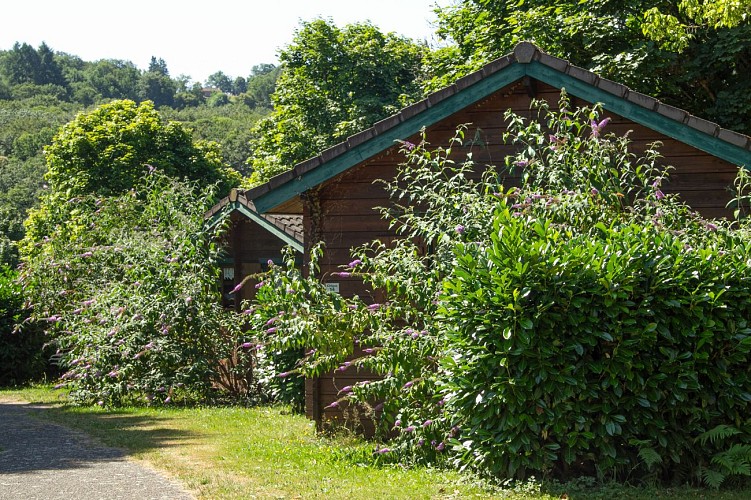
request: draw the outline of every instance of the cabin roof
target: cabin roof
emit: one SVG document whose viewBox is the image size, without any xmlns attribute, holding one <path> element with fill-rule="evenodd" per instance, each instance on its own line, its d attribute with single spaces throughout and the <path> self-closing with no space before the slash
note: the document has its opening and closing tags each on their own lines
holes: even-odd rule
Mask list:
<svg viewBox="0 0 751 500">
<path fill-rule="evenodd" d="M 361 132 L 280 174 L 266 182 L 243 193 L 259 213 L 273 212 L 299 212 L 297 196 L 393 146 L 395 141 L 412 136 L 423 128 L 442 120 L 514 82 L 527 77 L 546 83 L 557 88 L 565 88 L 568 94 L 592 102 L 601 103 L 605 109 L 734 164 L 751 168 L 751 137 L 727 129 L 649 96 L 631 90 L 623 85 L 571 64 L 567 61 L 547 54 L 529 42 L 522 42 L 516 46 L 513 52 L 491 62 L 479 70 L 466 76 Z"/>
<path fill-rule="evenodd" d="M 245 194 L 244 190 L 232 189 L 229 195 L 218 202 L 204 216 L 210 228 L 217 225 L 225 215 L 237 211 L 250 219 L 301 253 L 304 251 L 304 241 L 303 218 L 302 214 L 259 214 L 253 203 Z"/>
</svg>

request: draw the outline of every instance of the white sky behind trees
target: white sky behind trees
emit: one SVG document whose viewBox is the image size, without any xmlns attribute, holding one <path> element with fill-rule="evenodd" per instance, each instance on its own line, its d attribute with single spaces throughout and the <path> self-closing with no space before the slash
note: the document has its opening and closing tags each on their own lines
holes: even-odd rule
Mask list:
<svg viewBox="0 0 751 500">
<path fill-rule="evenodd" d="M 414 39 L 434 42 L 434 5 L 448 5 L 452 0 L 228 0 L 208 1 L 186 0 L 129 0 L 118 2 L 102 0 L 18 0 L 2 4 L 0 36 L 0 50 L 10 50 L 16 41 L 38 47 L 43 41 L 54 50 L 78 56 L 87 62 L 102 59 L 118 59 L 131 61 L 141 69 L 147 69 L 152 56 L 164 59 L 171 76 L 188 75 L 195 81 L 203 82 L 211 74 L 221 71 L 232 77 L 249 76 L 252 66 L 261 63 L 277 63 L 277 50 L 290 42 L 301 20 L 310 20 L 317 17 L 330 18 L 339 26 L 369 20 L 385 32 L 395 32 Z"/>
</svg>

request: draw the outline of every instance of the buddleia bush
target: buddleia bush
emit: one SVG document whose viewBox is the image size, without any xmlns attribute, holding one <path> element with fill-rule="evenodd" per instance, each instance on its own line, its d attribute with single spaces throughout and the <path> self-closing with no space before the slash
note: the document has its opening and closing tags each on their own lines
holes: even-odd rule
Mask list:
<svg viewBox="0 0 751 500">
<path fill-rule="evenodd" d="M 69 211 L 77 217 L 55 227 L 48 237 L 31 248 L 25 256 L 21 276 L 32 314 L 30 323 L 44 325 L 48 339 L 56 349 L 55 359 L 63 371 L 61 386 L 66 386 L 75 400 L 89 404 L 160 403 L 201 401 L 211 396 L 215 388 L 229 388 L 226 370 L 233 366 L 227 364 L 240 349 L 232 325 L 225 321 L 219 298 L 216 260 L 217 250 L 203 227 L 203 216 L 212 198 L 192 186 L 153 171 L 134 189 L 123 195 L 106 198 L 83 196 L 69 200 Z"/>
<path fill-rule="evenodd" d="M 636 155 L 628 139 L 607 133 L 609 120 L 599 107 L 573 109 L 564 94 L 557 110 L 543 102 L 535 102 L 536 118 L 530 121 L 507 112 L 508 132 L 504 139 L 518 151 L 501 165 L 487 166 L 456 158 L 467 128 L 461 128 L 447 148 L 432 148 L 427 141 L 402 145 L 407 161 L 387 186 L 394 202 L 382 212 L 402 238 L 388 247 L 378 242 L 354 250 L 353 261 L 338 274 L 358 277 L 385 297 L 376 305 L 325 293 L 313 270 L 310 278 L 283 278 L 284 269 L 273 270 L 261 289 L 267 289 L 254 319 L 266 345 L 311 349 L 290 372 L 308 375 L 368 368 L 381 378 L 340 389 L 339 407 L 353 402 L 374 409 L 386 444 L 375 450 L 381 461 L 445 463 L 498 478 L 590 475 L 700 482 L 743 471 L 749 431 L 751 312 L 748 224 L 706 220 L 662 189 L 669 181 L 670 169 L 661 165 L 657 144 Z M 722 425 L 734 427 L 731 455 L 719 445 L 707 445 L 703 436 Z M 263 324 L 274 316 L 273 328 Z"/>
</svg>

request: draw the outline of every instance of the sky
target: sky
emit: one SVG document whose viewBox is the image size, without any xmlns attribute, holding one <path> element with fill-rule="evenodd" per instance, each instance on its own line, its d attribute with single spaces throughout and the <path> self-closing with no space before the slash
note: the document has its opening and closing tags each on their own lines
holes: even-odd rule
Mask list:
<svg viewBox="0 0 751 500">
<path fill-rule="evenodd" d="M 0 50 L 9 50 L 16 41 L 37 47 L 44 41 L 52 50 L 78 56 L 84 60 L 119 59 L 131 61 L 139 68 L 146 69 L 152 56 L 164 59 L 171 76 L 188 75 L 195 81 L 204 82 L 210 74 L 221 71 L 231 77 L 248 76 L 252 67 L 260 63 L 277 63 L 277 50 L 290 42 L 301 20 L 309 20 L 319 17 L 330 18 L 339 26 L 354 22 L 370 21 L 385 32 L 394 32 L 418 40 L 434 43 L 434 5 L 448 5 L 452 0 L 222 0 L 207 1 L 185 0 L 132 0 L 116 2 L 103 0 L 18 0 L 3 4 L 0 34 Z"/>
</svg>

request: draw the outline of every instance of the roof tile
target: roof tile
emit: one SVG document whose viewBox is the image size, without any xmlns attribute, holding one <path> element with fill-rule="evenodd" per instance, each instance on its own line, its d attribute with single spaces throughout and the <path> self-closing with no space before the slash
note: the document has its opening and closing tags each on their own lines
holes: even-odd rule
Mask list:
<svg viewBox="0 0 751 500">
<path fill-rule="evenodd" d="M 565 72 L 569 65 L 568 61 L 547 54 L 541 51 L 539 57 L 539 62 L 558 71 Z"/>
<path fill-rule="evenodd" d="M 404 121 L 424 111 L 428 108 L 428 102 L 424 99 L 408 107 L 403 109 L 400 114 L 401 114 Z"/>
<path fill-rule="evenodd" d="M 376 136 L 374 128 L 368 128 L 368 129 L 348 137 L 347 143 L 351 149 L 366 141 Z"/>
<path fill-rule="evenodd" d="M 376 135 L 383 133 L 383 132 L 392 128 L 399 124 L 401 122 L 402 118 L 400 114 L 396 114 L 388 117 L 376 123 L 373 127 Z"/>
<path fill-rule="evenodd" d="M 476 83 L 482 79 L 482 72 L 476 71 L 458 80 L 455 84 L 458 92 Z"/>
<path fill-rule="evenodd" d="M 607 79 L 600 78 L 597 83 L 597 87 L 605 91 L 622 98 L 629 90 L 626 86 Z"/>
<path fill-rule="evenodd" d="M 564 72 L 575 78 L 591 85 L 595 86 L 598 79 L 598 77 L 595 73 L 573 65 L 569 64 Z"/>
<path fill-rule="evenodd" d="M 348 150 L 348 146 L 346 142 L 342 142 L 331 147 L 321 152 L 320 156 L 321 158 L 321 162 L 325 163 L 334 158 L 344 153 Z"/>
<path fill-rule="evenodd" d="M 444 100 L 449 97 L 453 96 L 456 92 L 456 85 L 451 85 L 430 94 L 427 99 L 430 106 L 432 106 Z"/>
<path fill-rule="evenodd" d="M 721 129 L 718 135 L 718 138 L 732 144 L 742 148 L 751 149 L 751 138 L 743 135 L 736 132 L 725 129 Z"/>
<path fill-rule="evenodd" d="M 687 125 L 695 129 L 710 135 L 715 136 L 719 133 L 720 127 L 716 123 L 705 120 L 692 115 L 688 117 Z"/>
<path fill-rule="evenodd" d="M 316 156 L 296 165 L 294 168 L 295 175 L 299 176 L 312 170 L 320 165 L 322 161 L 320 156 Z"/>
<path fill-rule="evenodd" d="M 499 71 L 508 66 L 514 61 L 510 55 L 508 55 L 490 62 L 480 70 L 480 72 L 484 78 Z"/>
<path fill-rule="evenodd" d="M 679 108 L 660 102 L 657 107 L 656 111 L 660 114 L 666 117 L 679 122 L 685 123 L 689 115 L 689 113 Z"/>
<path fill-rule="evenodd" d="M 629 92 L 625 95 L 626 99 L 631 102 L 638 105 L 650 110 L 655 110 L 660 101 L 649 96 L 629 89 Z"/>
</svg>

